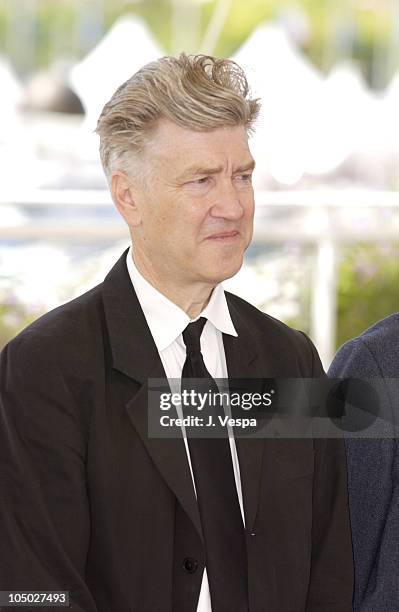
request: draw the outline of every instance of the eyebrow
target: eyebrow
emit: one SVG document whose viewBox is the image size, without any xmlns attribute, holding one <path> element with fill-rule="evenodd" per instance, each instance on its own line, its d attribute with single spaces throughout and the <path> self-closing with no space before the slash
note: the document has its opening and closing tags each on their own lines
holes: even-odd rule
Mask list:
<svg viewBox="0 0 399 612">
<path fill-rule="evenodd" d="M 223 170 L 223 166 L 213 167 L 205 167 L 193 166 L 188 168 L 180 175 L 179 179 L 182 180 L 195 176 L 202 175 L 213 175 L 219 173 Z M 252 160 L 234 170 L 234 173 L 238 173 L 253 170 L 255 167 L 255 160 Z"/>
<path fill-rule="evenodd" d="M 237 168 L 235 172 L 243 172 L 250 171 L 254 170 L 256 164 L 254 159 L 253 159 L 246 164 Z"/>
</svg>

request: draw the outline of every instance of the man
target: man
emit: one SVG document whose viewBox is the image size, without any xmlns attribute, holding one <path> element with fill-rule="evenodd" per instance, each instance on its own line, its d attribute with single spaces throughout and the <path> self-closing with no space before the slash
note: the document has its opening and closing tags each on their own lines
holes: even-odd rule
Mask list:
<svg viewBox="0 0 399 612">
<path fill-rule="evenodd" d="M 385 612 L 399 609 L 399 453 L 397 437 L 386 435 L 376 438 L 360 438 L 348 436 L 346 440 L 350 513 L 353 541 L 355 568 L 355 582 L 354 609 L 358 612 Z M 393 432 L 397 426 L 398 394 L 397 380 L 399 376 L 399 314 L 394 314 L 377 323 L 358 337 L 348 342 L 338 351 L 329 370 L 330 377 L 372 379 L 387 379 L 380 389 L 381 414 L 392 414 L 394 421 L 389 418 L 385 419 L 385 426 L 394 425 Z"/>
<path fill-rule="evenodd" d="M 148 430 L 147 401 L 150 378 L 182 379 L 205 378 L 213 385 L 215 378 L 316 377 L 324 374 L 317 353 L 308 338 L 266 315 L 234 295 L 224 293 L 220 282 L 238 272 L 252 236 L 254 201 L 251 179 L 254 163 L 247 141 L 259 108 L 258 101 L 250 99 L 244 72 L 232 61 L 183 54 L 178 57 L 166 57 L 144 67 L 117 90 L 102 112 L 98 125 L 101 158 L 115 204 L 129 226 L 133 247 L 120 258 L 101 285 L 40 319 L 7 345 L 2 358 L 1 456 L 3 496 L 0 519 L 1 585 L 2 590 L 69 590 L 73 610 L 85 612 L 235 612 L 350 611 L 352 587 L 352 559 L 347 510 L 344 446 L 338 440 L 272 440 L 224 437 L 197 442 L 182 436 L 174 439 L 150 437 Z"/>
</svg>

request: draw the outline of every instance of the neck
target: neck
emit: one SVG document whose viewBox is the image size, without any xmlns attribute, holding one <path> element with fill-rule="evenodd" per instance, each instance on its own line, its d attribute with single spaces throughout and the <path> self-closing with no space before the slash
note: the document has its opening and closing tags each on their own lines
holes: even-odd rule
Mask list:
<svg viewBox="0 0 399 612">
<path fill-rule="evenodd" d="M 140 274 L 156 289 L 185 312 L 192 319 L 197 318 L 208 303 L 210 299 L 215 284 L 199 283 L 186 284 L 180 283 L 167 277 L 157 274 L 154 268 L 149 261 L 137 256 L 133 247 L 131 253 L 135 265 Z"/>
</svg>

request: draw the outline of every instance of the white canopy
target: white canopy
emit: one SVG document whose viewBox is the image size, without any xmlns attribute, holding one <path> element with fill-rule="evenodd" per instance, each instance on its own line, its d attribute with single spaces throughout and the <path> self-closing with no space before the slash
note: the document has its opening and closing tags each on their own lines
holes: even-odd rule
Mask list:
<svg viewBox="0 0 399 612">
<path fill-rule="evenodd" d="M 98 45 L 78 64 L 71 70 L 70 83 L 81 99 L 86 111 L 86 128 L 94 130 L 99 115 L 104 105 L 109 99 L 117 88 L 145 64 L 164 54 L 148 29 L 144 21 L 135 16 L 125 16 L 117 20 Z"/>
<path fill-rule="evenodd" d="M 317 71 L 290 39 L 285 29 L 280 24 L 268 24 L 258 27 L 233 58 L 245 68 L 254 94 L 262 99 L 262 111 L 253 142 L 253 147 L 265 175 L 272 175 L 275 180 L 288 185 L 297 183 L 304 174 L 318 175 L 333 171 L 355 150 L 364 136 L 365 122 L 374 110 L 374 99 L 367 89 L 357 68 L 349 64 L 337 66 L 326 79 Z M 260 172 L 260 184 L 263 179 Z"/>
<path fill-rule="evenodd" d="M 14 129 L 17 118 L 17 106 L 22 98 L 22 87 L 17 77 L 13 71 L 7 59 L 1 56 L 0 57 L 0 138 L 1 141 L 7 140 L 7 135 L 11 136 Z"/>
</svg>

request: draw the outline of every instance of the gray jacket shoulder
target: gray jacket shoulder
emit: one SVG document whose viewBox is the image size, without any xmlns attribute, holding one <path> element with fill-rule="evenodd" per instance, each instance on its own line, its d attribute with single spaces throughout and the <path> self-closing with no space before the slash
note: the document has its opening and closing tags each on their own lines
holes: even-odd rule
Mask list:
<svg viewBox="0 0 399 612">
<path fill-rule="evenodd" d="M 338 351 L 329 369 L 329 376 L 334 377 L 360 376 L 365 377 L 380 377 L 394 378 L 399 376 L 399 313 L 395 313 L 378 322 L 357 337 L 345 343 Z"/>
</svg>

